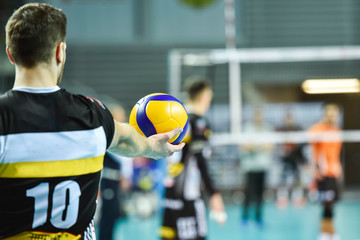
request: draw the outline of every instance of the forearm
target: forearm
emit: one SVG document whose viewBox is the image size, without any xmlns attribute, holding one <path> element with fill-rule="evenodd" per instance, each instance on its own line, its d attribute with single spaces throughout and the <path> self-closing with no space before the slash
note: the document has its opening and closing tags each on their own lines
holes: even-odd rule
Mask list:
<svg viewBox="0 0 360 240">
<path fill-rule="evenodd" d="M 317 179 L 322 179 L 322 176 L 320 164 L 319 160 L 320 156 L 318 149 L 319 148 L 315 145 L 317 144 L 312 144 L 313 155 L 312 159 L 313 163 L 313 169 L 314 177 Z"/>
<path fill-rule="evenodd" d="M 181 133 L 182 129 L 181 128 L 177 128 L 167 133 L 157 134 L 150 137 L 146 137 L 140 134 L 130 125 L 126 123 L 120 123 L 115 121 L 115 132 L 113 140 L 108 151 L 120 155 L 128 157 L 145 156 L 145 157 L 157 159 L 166 157 L 170 155 L 174 152 L 181 150 L 185 144 L 173 145 L 169 144 L 168 141 L 173 137 Z"/>
<path fill-rule="evenodd" d="M 195 155 L 197 159 L 197 162 L 199 170 L 201 174 L 202 180 L 205 185 L 207 192 L 211 195 L 212 195 L 218 192 L 215 187 L 214 183 L 211 177 L 210 176 L 208 169 L 208 164 L 207 166 L 206 160 L 202 155 L 202 153 L 199 153 Z"/>
<path fill-rule="evenodd" d="M 108 151 L 116 154 L 128 157 L 145 156 L 151 155 L 150 153 L 151 145 L 150 140 L 144 136 L 140 134 L 131 126 L 128 124 L 115 122 L 115 134 L 114 139 Z"/>
<path fill-rule="evenodd" d="M 319 147 L 316 147 L 318 146 L 314 144 L 313 146 L 312 144 L 312 148 L 313 154 L 312 152 L 313 157 L 312 155 L 312 160 L 314 164 L 314 166 L 319 167 L 320 161 L 319 162 L 321 155 L 319 151 Z"/>
</svg>

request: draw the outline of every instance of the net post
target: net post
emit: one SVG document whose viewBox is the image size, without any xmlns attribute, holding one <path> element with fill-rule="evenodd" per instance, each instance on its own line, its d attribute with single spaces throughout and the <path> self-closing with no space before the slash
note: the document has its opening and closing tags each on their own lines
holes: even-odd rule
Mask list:
<svg viewBox="0 0 360 240">
<path fill-rule="evenodd" d="M 169 94 L 177 98 L 180 98 L 181 92 L 181 76 L 182 56 L 180 51 L 178 50 L 171 50 L 168 56 L 168 90 Z"/>
<path fill-rule="evenodd" d="M 229 87 L 230 109 L 230 132 L 235 135 L 240 133 L 242 130 L 242 98 L 241 75 L 241 63 L 235 60 L 230 60 L 229 63 Z"/>
</svg>

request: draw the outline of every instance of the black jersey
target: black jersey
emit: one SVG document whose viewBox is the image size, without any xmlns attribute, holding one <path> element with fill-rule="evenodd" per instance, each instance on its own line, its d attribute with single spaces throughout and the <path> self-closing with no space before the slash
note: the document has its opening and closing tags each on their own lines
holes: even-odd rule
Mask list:
<svg viewBox="0 0 360 240">
<path fill-rule="evenodd" d="M 114 134 L 114 122 L 112 116 L 102 103 L 95 99 L 69 93 L 65 90 L 58 87 L 51 88 L 25 88 L 13 89 L 0 97 L 0 239 L 26 232 L 28 237 L 23 239 L 49 239 L 42 236 L 36 236 L 37 233 L 53 233 L 64 232 L 79 237 L 75 239 L 91 239 L 90 234 L 92 221 L 96 206 L 96 199 L 104 155 L 107 148 L 110 144 Z M 68 239 L 59 237 L 58 239 Z"/>
<path fill-rule="evenodd" d="M 200 193 L 201 183 L 203 183 L 210 196 L 216 192 L 214 185 L 208 171 L 206 160 L 203 153 L 204 149 L 208 143 L 208 139 L 211 133 L 210 125 L 204 117 L 192 113 L 188 113 L 189 117 L 189 129 L 186 138 L 186 144 L 182 151 L 174 154 L 168 165 L 168 175 L 165 180 L 166 191 L 165 192 L 164 208 L 162 224 L 159 232 L 161 239 L 204 239 L 207 233 L 206 218 L 206 209 Z"/>
<path fill-rule="evenodd" d="M 173 184 L 171 184 L 166 189 L 166 198 L 180 198 L 189 200 L 193 200 L 197 199 L 200 193 L 200 181 L 204 184 L 206 189 L 210 195 L 214 194 L 216 191 L 212 180 L 208 172 L 207 161 L 202 153 L 208 143 L 208 139 L 211 134 L 211 130 L 210 125 L 206 119 L 202 116 L 197 115 L 193 113 L 188 113 L 189 117 L 189 131 L 186 137 L 188 139 L 187 142 L 181 153 L 180 161 L 176 160 L 169 164 L 168 171 L 169 169 L 169 174 L 173 179 Z M 190 197 L 186 197 L 186 195 L 191 195 Z M 193 192 L 189 194 L 188 192 Z"/>
</svg>

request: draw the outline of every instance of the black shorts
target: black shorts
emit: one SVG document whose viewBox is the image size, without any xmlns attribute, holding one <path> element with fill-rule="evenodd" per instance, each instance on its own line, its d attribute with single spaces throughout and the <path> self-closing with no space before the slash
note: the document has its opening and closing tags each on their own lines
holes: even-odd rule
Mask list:
<svg viewBox="0 0 360 240">
<path fill-rule="evenodd" d="M 323 203 L 334 203 L 340 199 L 339 181 L 338 180 L 337 178 L 328 177 L 324 177 L 322 180 L 318 180 L 317 184 L 318 186 L 319 196 L 319 200 Z"/>
<path fill-rule="evenodd" d="M 162 239 L 181 240 L 204 240 L 207 234 L 206 209 L 204 202 L 201 198 L 193 201 L 187 201 L 179 199 L 164 199 L 164 209 L 162 223 L 159 234 Z"/>
</svg>

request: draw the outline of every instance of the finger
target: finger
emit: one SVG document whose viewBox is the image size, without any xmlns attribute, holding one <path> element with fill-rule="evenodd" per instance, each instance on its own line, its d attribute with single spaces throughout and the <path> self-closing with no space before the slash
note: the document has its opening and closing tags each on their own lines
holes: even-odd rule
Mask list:
<svg viewBox="0 0 360 240">
<path fill-rule="evenodd" d="M 171 150 L 172 152 L 179 151 L 185 146 L 185 143 L 181 143 L 177 145 L 174 145 L 170 144 L 171 148 Z"/>
<path fill-rule="evenodd" d="M 169 139 L 170 139 L 179 134 L 183 131 L 183 128 L 179 127 L 178 128 L 174 128 L 174 129 L 166 133 L 168 138 Z"/>
</svg>

